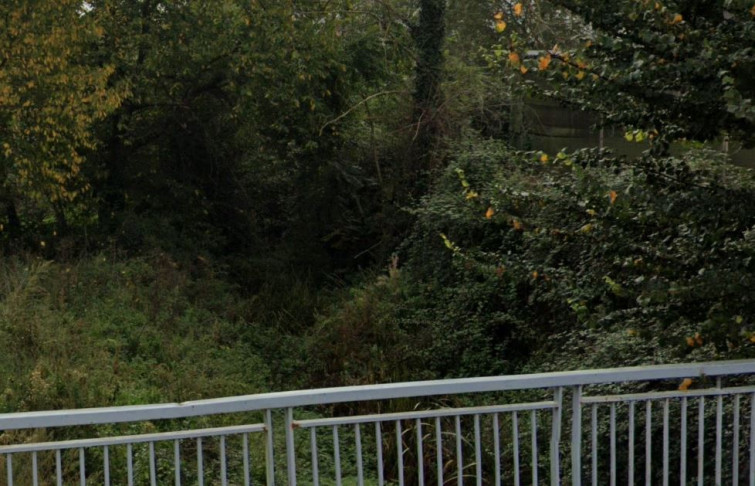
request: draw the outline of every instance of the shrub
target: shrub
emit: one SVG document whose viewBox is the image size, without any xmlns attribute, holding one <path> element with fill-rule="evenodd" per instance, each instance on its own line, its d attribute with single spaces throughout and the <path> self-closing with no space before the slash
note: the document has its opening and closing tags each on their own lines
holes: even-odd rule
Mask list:
<svg viewBox="0 0 755 486">
<path fill-rule="evenodd" d="M 477 141 L 458 147 L 454 161 L 416 212 L 417 224 L 404 249 L 408 259 L 406 271 L 411 272 L 427 306 L 416 309 L 407 326 L 426 329 L 434 338 L 425 356 L 438 375 L 490 374 L 523 369 L 543 369 L 556 362 L 562 368 L 610 366 L 682 360 L 731 358 L 753 356 L 755 299 L 752 294 L 755 247 L 755 216 L 750 209 L 755 201 L 755 182 L 750 172 L 728 165 L 718 154 L 697 148 L 677 157 L 636 166 L 597 150 L 554 154 L 513 152 L 498 142 Z"/>
</svg>

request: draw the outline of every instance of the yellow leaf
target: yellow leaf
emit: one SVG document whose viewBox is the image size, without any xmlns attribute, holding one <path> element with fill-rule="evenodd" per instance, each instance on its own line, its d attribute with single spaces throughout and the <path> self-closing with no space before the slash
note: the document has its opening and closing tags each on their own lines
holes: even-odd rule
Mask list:
<svg viewBox="0 0 755 486">
<path fill-rule="evenodd" d="M 581 233 L 586 233 L 584 234 L 591 232 L 593 228 L 592 224 L 586 224 L 580 228 L 579 231 Z"/>
<path fill-rule="evenodd" d="M 585 76 L 585 72 L 583 71 L 579 71 L 575 77 L 579 80 L 582 80 Z"/>
<path fill-rule="evenodd" d="M 495 13 L 493 17 L 496 21 L 504 19 L 503 18 L 503 12 L 501 11 L 499 11 Z"/>
<path fill-rule="evenodd" d="M 453 243 L 445 234 L 441 233 L 440 232 L 440 236 L 444 242 L 444 245 L 449 249 L 455 252 L 459 249 Z"/>
<path fill-rule="evenodd" d="M 540 162 L 542 162 L 544 164 L 548 162 L 549 161 L 549 157 L 546 153 L 542 153 L 540 157 Z"/>
<path fill-rule="evenodd" d="M 510 52 L 508 56 L 509 61 L 513 64 L 517 65 L 520 63 L 520 59 L 519 55 L 515 52 Z"/>
<path fill-rule="evenodd" d="M 522 231 L 523 229 L 523 225 L 519 220 L 515 219 L 512 220 L 512 225 L 515 230 L 518 231 Z"/>
<path fill-rule="evenodd" d="M 674 25 L 682 22 L 683 20 L 683 19 L 682 15 L 677 13 L 678 14 L 675 14 L 671 22 L 672 25 Z"/>
<path fill-rule="evenodd" d="M 522 14 L 523 7 L 522 3 L 516 3 L 513 8 L 515 16 L 521 16 Z"/>
<path fill-rule="evenodd" d="M 755 17 L 755 6 L 754 4 L 750 11 L 751 16 Z"/>
<path fill-rule="evenodd" d="M 685 378 L 679 386 L 679 390 L 684 391 L 688 390 L 688 389 L 693 382 L 693 380 L 689 378 Z"/>
<path fill-rule="evenodd" d="M 701 346 L 703 344 L 703 340 L 699 332 L 695 334 L 695 339 L 697 344 Z"/>
<path fill-rule="evenodd" d="M 505 30 L 507 25 L 505 21 L 501 20 L 497 20 L 496 23 L 496 31 L 500 33 L 504 31 Z"/>
<path fill-rule="evenodd" d="M 754 334 L 749 337 L 751 338 L 749 338 L 751 342 L 755 343 L 755 334 Z"/>
<path fill-rule="evenodd" d="M 540 274 L 536 271 L 533 271 L 532 273 L 532 277 L 533 279 L 537 279 L 539 275 Z"/>
<path fill-rule="evenodd" d="M 615 190 L 611 190 L 609 193 L 609 197 L 611 205 L 612 204 L 614 204 L 617 198 L 617 193 Z"/>
<path fill-rule="evenodd" d="M 538 70 L 543 70 L 547 69 L 552 59 L 550 54 L 545 55 L 547 56 L 540 57 L 538 65 Z"/>
<path fill-rule="evenodd" d="M 528 72 L 528 68 L 526 68 L 523 64 L 522 66 L 521 64 L 520 69 L 521 74 L 526 74 Z"/>
<path fill-rule="evenodd" d="M 480 195 L 475 191 L 469 191 L 466 195 L 466 200 L 470 200 L 478 197 Z"/>
<path fill-rule="evenodd" d="M 494 209 L 491 207 L 489 207 L 486 212 L 485 215 L 486 219 L 491 219 L 495 213 Z"/>
<path fill-rule="evenodd" d="M 693 347 L 695 346 L 695 342 L 694 338 L 690 337 L 687 337 L 686 340 L 686 342 L 689 347 Z"/>
<path fill-rule="evenodd" d="M 586 212 L 588 215 L 593 216 L 593 217 L 597 215 L 597 211 L 593 209 L 587 209 Z"/>
</svg>

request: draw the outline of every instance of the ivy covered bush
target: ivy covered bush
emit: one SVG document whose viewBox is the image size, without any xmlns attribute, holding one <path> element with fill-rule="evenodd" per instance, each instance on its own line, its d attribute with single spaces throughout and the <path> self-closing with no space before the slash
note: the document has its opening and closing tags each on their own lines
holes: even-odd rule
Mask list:
<svg viewBox="0 0 755 486">
<path fill-rule="evenodd" d="M 750 171 L 728 165 L 718 153 L 695 148 L 681 155 L 644 163 L 630 162 L 598 150 L 554 154 L 512 152 L 499 142 L 476 141 L 457 147 L 454 161 L 417 210 L 417 226 L 404 248 L 405 278 L 411 278 L 412 310 L 397 317 L 424 347 L 416 352 L 437 375 L 469 375 L 585 367 L 596 367 L 746 357 L 755 355 L 755 296 L 746 290 L 755 287 L 755 249 L 755 181 Z"/>
</svg>

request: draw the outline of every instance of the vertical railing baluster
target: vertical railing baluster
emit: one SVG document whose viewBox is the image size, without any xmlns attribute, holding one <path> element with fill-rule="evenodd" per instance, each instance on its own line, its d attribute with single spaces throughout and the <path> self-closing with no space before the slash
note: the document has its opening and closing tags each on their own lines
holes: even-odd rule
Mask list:
<svg viewBox="0 0 755 486">
<path fill-rule="evenodd" d="M 422 428 L 422 424 L 421 419 L 416 419 L 415 424 L 416 441 L 417 461 L 417 467 L 418 483 L 420 486 L 424 486 L 424 462 L 423 451 Z"/>
<path fill-rule="evenodd" d="M 56 473 L 56 482 L 57 486 L 62 486 L 63 482 L 62 473 L 62 465 L 61 450 L 59 449 L 55 451 Z M 129 482 L 129 486 L 133 486 L 133 481 Z"/>
<path fill-rule="evenodd" d="M 381 424 L 379 421 L 375 423 L 376 435 L 377 468 L 378 474 L 378 486 L 384 486 L 384 476 L 383 453 L 383 444 L 382 437 Z"/>
<path fill-rule="evenodd" d="M 226 436 L 221 434 L 220 439 L 220 462 L 221 471 L 220 469 L 221 481 L 221 486 L 227 486 L 228 479 L 227 476 L 227 468 L 226 445 Z"/>
<path fill-rule="evenodd" d="M 13 484 L 13 464 L 12 453 L 11 455 L 10 453 L 6 455 L 6 464 L 7 482 L 8 486 L 12 486 Z"/>
<path fill-rule="evenodd" d="M 174 482 L 175 486 L 181 486 L 181 473 L 180 450 L 180 440 L 174 440 L 173 448 L 174 462 Z"/>
<path fill-rule="evenodd" d="M 111 483 L 110 474 L 109 448 L 106 444 L 103 449 L 103 462 L 104 478 L 104 482 L 105 486 L 110 486 Z"/>
<path fill-rule="evenodd" d="M 538 455 L 537 432 L 537 411 L 532 409 L 531 414 L 531 437 L 532 459 L 532 482 L 533 486 L 537 486 L 539 481 L 538 472 L 539 465 L 538 462 Z"/>
<path fill-rule="evenodd" d="M 312 474 L 312 480 L 313 486 L 319 486 L 319 474 L 318 453 L 317 438 L 316 427 L 312 427 L 310 430 L 310 444 L 311 452 Z"/>
<path fill-rule="evenodd" d="M 473 418 L 475 443 L 475 455 L 476 477 L 476 486 L 482 486 L 482 464 L 481 441 L 480 418 L 479 414 L 475 414 Z"/>
<path fill-rule="evenodd" d="M 594 403 L 591 407 L 591 439 L 592 455 L 591 459 L 592 463 L 592 486 L 598 486 L 598 435 L 597 431 L 598 425 L 598 405 Z"/>
<path fill-rule="evenodd" d="M 133 456 L 133 446 L 129 443 L 127 446 L 127 476 L 128 486 L 134 486 L 134 479 Z M 58 454 L 58 466 L 60 463 L 60 458 Z"/>
<path fill-rule="evenodd" d="M 404 454 L 403 445 L 403 436 L 401 423 L 400 419 L 395 422 L 395 431 L 396 435 L 397 459 L 399 485 L 404 485 L 404 475 L 403 452 Z"/>
<path fill-rule="evenodd" d="M 514 482 L 515 486 L 520 486 L 520 465 L 519 442 L 518 417 L 518 414 L 515 410 L 512 413 L 512 425 L 513 447 L 514 471 Z"/>
<path fill-rule="evenodd" d="M 652 486 L 652 400 L 646 400 L 646 412 L 645 423 L 646 427 L 645 434 L 645 478 L 646 486 Z"/>
<path fill-rule="evenodd" d="M 32 454 L 32 480 L 33 486 L 38 486 L 38 460 L 37 453 L 35 450 Z"/>
<path fill-rule="evenodd" d="M 85 453 L 84 448 L 79 448 L 79 466 L 80 486 L 86 486 L 86 474 L 85 457 Z"/>
<path fill-rule="evenodd" d="M 342 474 L 340 452 L 340 446 L 338 426 L 336 425 L 332 427 L 333 441 L 334 456 L 335 468 L 335 476 L 336 486 L 342 486 Z"/>
<path fill-rule="evenodd" d="M 249 434 L 246 433 L 242 435 L 242 442 L 243 464 L 244 486 L 250 486 L 251 482 L 250 452 L 249 447 Z"/>
<path fill-rule="evenodd" d="M 493 413 L 494 454 L 495 474 L 495 479 L 494 486 L 501 486 L 501 461 L 500 457 L 501 453 L 500 446 L 499 413 Z"/>
<path fill-rule="evenodd" d="M 199 486 L 204 486 L 204 473 L 203 454 L 203 450 L 202 437 L 197 438 L 197 472 L 198 482 Z"/>
<path fill-rule="evenodd" d="M 357 470 L 357 482 L 358 486 L 363 486 L 364 484 L 363 458 L 362 454 L 362 450 L 361 431 L 360 424 L 356 423 L 355 426 L 355 434 Z"/>
<path fill-rule="evenodd" d="M 582 405 L 581 401 L 582 391 L 582 387 L 578 385 L 573 388 L 572 400 L 571 447 L 572 486 L 581 486 L 582 476 L 582 470 L 581 459 L 582 449 L 581 445 L 582 439 Z"/>
<path fill-rule="evenodd" d="M 554 391 L 554 397 L 555 407 L 552 412 L 551 437 L 550 457 L 551 465 L 551 486 L 558 486 L 561 484 L 560 473 L 560 452 L 561 430 L 563 399 L 563 387 L 557 387 Z"/>
<path fill-rule="evenodd" d="M 705 400 L 703 396 L 699 397 L 698 420 L 698 459 L 697 482 L 698 486 L 703 486 L 704 462 L 704 416 Z"/>
<path fill-rule="evenodd" d="M 151 486 L 157 486 L 155 451 L 154 442 L 149 442 L 149 460 L 150 482 Z"/>
<path fill-rule="evenodd" d="M 435 418 L 436 448 L 436 464 L 437 486 L 444 486 L 443 462 L 442 433 L 441 419 L 440 416 Z"/>
<path fill-rule="evenodd" d="M 635 402 L 630 400 L 628 414 L 629 414 L 628 435 L 628 485 L 634 485 L 635 479 Z"/>
<path fill-rule="evenodd" d="M 738 394 L 734 395 L 733 416 L 732 459 L 732 485 L 737 486 L 739 483 L 739 455 L 740 443 L 739 445 L 740 437 L 740 397 L 742 397 Z"/>
<path fill-rule="evenodd" d="M 296 460 L 294 442 L 294 429 L 293 408 L 290 407 L 285 410 L 285 433 L 286 455 L 288 486 L 296 486 L 297 482 L 296 471 Z"/>
<path fill-rule="evenodd" d="M 610 446 L 610 486 L 616 486 L 616 464 L 617 460 L 616 455 L 616 403 L 611 403 L 609 413 L 609 424 Z"/>
<path fill-rule="evenodd" d="M 266 472 L 266 478 L 267 486 L 274 485 L 275 481 L 274 445 L 274 439 L 273 435 L 274 433 L 272 415 L 272 410 L 268 409 L 264 412 L 265 436 L 266 441 L 265 446 L 265 458 L 266 462 L 265 466 Z"/>
<path fill-rule="evenodd" d="M 722 456 L 723 454 L 722 449 L 723 427 L 723 395 L 719 394 L 716 401 L 716 445 L 715 454 L 716 452 L 715 461 L 715 479 L 716 485 L 720 485 L 722 478 Z M 720 391 L 721 387 L 721 379 L 719 376 L 716 381 L 716 386 Z"/>
<path fill-rule="evenodd" d="M 687 426 L 688 401 L 687 397 L 683 397 L 681 403 L 681 428 L 680 435 L 681 433 L 680 442 L 680 485 L 686 486 L 687 482 L 686 478 L 687 474 Z"/>
<path fill-rule="evenodd" d="M 460 418 L 458 415 L 454 417 L 455 421 L 456 452 L 457 464 L 457 486 L 463 486 L 463 453 L 462 446 L 461 427 L 461 423 Z"/>
<path fill-rule="evenodd" d="M 663 472 L 663 486 L 669 486 L 669 450 L 670 446 L 669 441 L 669 408 L 670 404 L 669 399 L 665 399 L 663 405 L 663 466 L 662 464 Z"/>
<path fill-rule="evenodd" d="M 750 394 L 750 420 L 749 443 L 749 470 L 750 468 L 749 482 L 750 486 L 755 486 L 755 393 Z"/>
</svg>

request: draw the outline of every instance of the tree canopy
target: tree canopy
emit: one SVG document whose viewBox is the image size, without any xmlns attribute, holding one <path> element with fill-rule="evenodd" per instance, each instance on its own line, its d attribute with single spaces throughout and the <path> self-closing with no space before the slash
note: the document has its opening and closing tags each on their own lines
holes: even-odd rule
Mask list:
<svg viewBox="0 0 755 486">
<path fill-rule="evenodd" d="M 96 141 L 93 131 L 94 125 L 109 115 L 120 103 L 125 93 L 110 86 L 109 81 L 115 69 L 112 64 L 93 65 L 89 61 L 89 47 L 104 36 L 104 30 L 81 11 L 81 2 L 64 0 L 59 2 L 16 1 L 4 3 L 0 10 L 0 24 L 4 33 L 0 42 L 0 134 L 2 146 L 0 162 L 0 194 L 5 207 L 9 230 L 19 231 L 17 199 L 22 195 L 33 204 L 40 204 L 53 209 L 61 224 L 65 225 L 65 207 L 83 196 L 91 187 L 80 175 L 85 151 L 94 149 Z"/>
<path fill-rule="evenodd" d="M 755 13 L 750 1 L 622 1 L 609 3 L 589 0 L 553 0 L 552 4 L 580 20 L 584 26 L 580 44 L 549 48 L 548 54 L 555 62 L 549 66 L 552 76 L 558 83 L 552 94 L 571 105 L 587 107 L 603 115 L 606 123 L 620 124 L 673 139 L 682 138 L 705 141 L 731 136 L 749 145 L 755 144 L 755 111 L 752 105 L 755 82 L 753 47 L 755 40 Z"/>
</svg>

